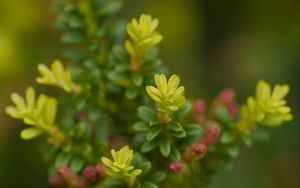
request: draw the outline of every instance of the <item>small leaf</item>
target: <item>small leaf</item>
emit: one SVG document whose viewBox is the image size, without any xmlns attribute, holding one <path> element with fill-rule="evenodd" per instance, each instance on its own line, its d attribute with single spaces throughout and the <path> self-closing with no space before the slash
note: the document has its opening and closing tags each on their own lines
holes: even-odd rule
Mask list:
<svg viewBox="0 0 300 188">
<path fill-rule="evenodd" d="M 46 107 L 48 108 L 45 108 L 45 115 L 44 113 L 45 123 L 49 126 L 53 126 L 54 124 L 54 123 L 56 116 L 57 106 L 57 102 L 55 98 L 50 98 L 47 100 Z"/>
<path fill-rule="evenodd" d="M 108 177 L 106 181 L 104 181 L 104 187 L 107 188 L 126 188 L 128 187 L 125 181 L 122 179 L 115 177 L 110 177 L 109 179 Z"/>
<path fill-rule="evenodd" d="M 180 140 L 180 144 L 183 145 L 188 145 L 193 143 L 200 139 L 200 136 L 194 135 L 187 135 L 186 137 Z"/>
<path fill-rule="evenodd" d="M 22 130 L 20 134 L 21 138 L 25 140 L 29 140 L 34 138 L 42 134 L 43 133 L 40 129 L 36 128 L 27 128 L 23 130 Z"/>
<path fill-rule="evenodd" d="M 181 155 L 178 149 L 176 149 L 178 148 L 172 145 L 171 147 L 170 158 L 172 161 L 179 161 L 181 159 Z"/>
<path fill-rule="evenodd" d="M 65 153 L 60 153 L 57 157 L 55 161 L 55 165 L 57 169 L 58 168 L 63 165 L 68 165 L 70 161 L 72 158 L 73 157 L 69 154 Z"/>
<path fill-rule="evenodd" d="M 147 122 L 149 122 L 156 118 L 156 116 L 155 112 L 151 109 L 145 106 L 142 106 L 138 108 L 138 117 Z"/>
<path fill-rule="evenodd" d="M 76 61 L 80 61 L 85 59 L 88 58 L 89 58 L 89 54 L 85 51 L 81 50 L 83 49 L 71 48 L 67 48 L 63 50 L 63 56 L 74 59 L 76 59 Z"/>
<path fill-rule="evenodd" d="M 70 33 L 65 33 L 62 37 L 62 39 L 61 37 L 62 42 L 69 44 L 73 44 L 82 43 L 86 41 L 86 40 L 83 34 L 79 32 L 68 32 Z"/>
<path fill-rule="evenodd" d="M 183 128 L 179 122 L 173 121 L 171 123 L 167 125 L 168 128 L 176 132 L 184 131 L 183 130 Z"/>
<path fill-rule="evenodd" d="M 157 183 L 160 182 L 165 179 L 167 175 L 166 174 L 166 173 L 159 171 L 154 173 L 149 177 L 149 179 L 152 183 L 153 182 Z"/>
<path fill-rule="evenodd" d="M 201 135 L 203 131 L 201 127 L 197 124 L 189 124 L 184 127 L 184 128 L 186 132 L 187 135 L 197 135 L 201 136 Z"/>
<path fill-rule="evenodd" d="M 150 142 L 147 142 L 142 145 L 141 151 L 144 153 L 146 153 L 154 149 L 158 144 L 159 143 L 155 140 L 151 140 Z"/>
<path fill-rule="evenodd" d="M 151 168 L 151 162 L 147 161 L 149 162 L 145 162 L 141 167 L 142 171 L 143 171 L 143 175 L 147 174 L 150 170 Z"/>
<path fill-rule="evenodd" d="M 142 187 L 143 188 L 157 188 L 159 187 L 155 184 L 150 182 L 145 182 Z"/>
<path fill-rule="evenodd" d="M 159 125 L 164 126 L 161 124 L 156 120 L 152 121 L 150 121 L 149 124 L 150 127 L 155 125 Z"/>
<path fill-rule="evenodd" d="M 124 77 L 123 73 L 118 72 L 114 70 L 113 71 L 109 71 L 107 75 L 107 77 L 111 80 L 116 80 L 124 78 Z"/>
<path fill-rule="evenodd" d="M 173 136 L 178 138 L 182 138 L 186 137 L 186 134 L 184 130 L 183 130 L 179 132 L 173 132 L 172 134 Z"/>
<path fill-rule="evenodd" d="M 115 70 L 119 72 L 121 72 L 129 70 L 130 66 L 129 68 L 129 64 L 120 64 L 116 66 Z"/>
<path fill-rule="evenodd" d="M 146 122 L 138 121 L 140 122 L 138 122 L 133 125 L 133 129 L 137 131 L 147 131 L 149 128 Z"/>
<path fill-rule="evenodd" d="M 120 2 L 116 1 L 117 2 L 112 2 L 106 5 L 107 6 L 102 6 L 102 8 L 97 12 L 100 17 L 100 15 L 103 16 L 109 16 L 114 14 L 120 10 L 122 6 L 122 4 Z"/>
<path fill-rule="evenodd" d="M 132 99 L 133 99 L 137 97 L 138 95 L 138 91 L 134 89 L 128 89 L 130 90 L 126 90 L 125 96 L 127 97 L 125 98 Z"/>
<path fill-rule="evenodd" d="M 227 144 L 233 142 L 235 139 L 235 135 L 234 134 L 229 132 L 226 132 L 222 134 L 221 139 L 221 143 Z"/>
<path fill-rule="evenodd" d="M 71 170 L 76 173 L 78 173 L 83 167 L 85 163 L 86 162 L 82 159 L 80 158 L 75 158 L 71 161 L 70 166 Z"/>
<path fill-rule="evenodd" d="M 192 103 L 190 101 L 186 101 L 184 105 L 181 106 L 178 110 L 174 112 L 174 116 L 176 120 L 179 120 L 183 118 L 186 113 L 190 111 L 192 107 Z"/>
<path fill-rule="evenodd" d="M 143 81 L 143 77 L 139 74 L 137 74 L 133 76 L 133 82 L 137 87 L 138 85 L 138 87 L 142 85 Z"/>
<path fill-rule="evenodd" d="M 161 141 L 160 144 L 160 151 L 163 156 L 168 157 L 170 153 L 171 149 L 171 145 L 169 140 L 167 139 L 165 139 Z"/>
<path fill-rule="evenodd" d="M 54 157 L 54 156 L 60 148 L 53 145 L 46 145 L 42 148 L 42 152 L 44 159 L 48 161 Z"/>
<path fill-rule="evenodd" d="M 249 147 L 252 146 L 253 139 L 252 141 L 251 135 L 243 135 L 241 138 L 244 144 Z"/>
<path fill-rule="evenodd" d="M 12 106 L 8 106 L 7 108 L 6 106 L 5 112 L 10 116 L 14 118 L 20 118 L 20 115 L 17 109 L 18 108 L 16 108 Z"/>
<path fill-rule="evenodd" d="M 233 121 L 233 120 L 229 113 L 227 109 L 223 104 L 222 106 L 221 106 L 216 109 L 216 113 L 218 117 L 221 121 L 225 123 L 229 123 Z"/>
<path fill-rule="evenodd" d="M 159 126 L 154 126 L 150 127 L 150 129 L 146 136 L 146 139 L 149 141 L 153 140 L 162 130 L 162 126 L 158 125 Z"/>
<path fill-rule="evenodd" d="M 140 169 L 136 169 L 130 172 L 130 176 L 137 176 L 141 174 L 142 172 L 142 170 Z"/>
<path fill-rule="evenodd" d="M 239 148 L 237 144 L 231 144 L 233 145 L 229 146 L 228 151 L 229 155 L 234 158 L 237 157 L 238 153 L 239 155 Z"/>
</svg>

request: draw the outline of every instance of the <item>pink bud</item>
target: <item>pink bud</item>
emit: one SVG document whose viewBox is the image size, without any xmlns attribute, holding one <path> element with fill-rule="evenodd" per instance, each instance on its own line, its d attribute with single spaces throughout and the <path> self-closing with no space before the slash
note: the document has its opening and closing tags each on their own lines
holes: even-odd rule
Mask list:
<svg viewBox="0 0 300 188">
<path fill-rule="evenodd" d="M 73 176 L 73 173 L 69 167 L 65 165 L 63 165 L 59 168 L 58 173 L 63 177 L 69 177 Z"/>
<path fill-rule="evenodd" d="M 231 117 L 235 117 L 237 114 L 239 110 L 239 106 L 237 102 L 233 102 L 227 105 L 227 109 L 229 113 L 231 116 Z"/>
<path fill-rule="evenodd" d="M 205 119 L 205 115 L 206 107 L 205 102 L 202 100 L 199 99 L 195 100 L 195 101 L 193 105 L 193 113 L 194 119 L 198 122 L 202 123 Z"/>
<path fill-rule="evenodd" d="M 206 131 L 204 135 L 201 140 L 201 142 L 205 143 L 206 145 L 210 145 L 214 143 L 219 139 L 220 133 L 220 126 L 218 124 L 214 124 L 209 126 L 206 128 Z"/>
<path fill-rule="evenodd" d="M 83 171 L 83 174 L 86 180 L 90 182 L 95 182 L 97 179 L 97 171 L 95 167 L 90 165 L 88 166 L 86 166 Z"/>
<path fill-rule="evenodd" d="M 200 142 L 196 144 L 195 147 L 195 151 L 198 156 L 203 156 L 207 150 L 207 147 L 204 143 Z"/>
<path fill-rule="evenodd" d="M 235 100 L 235 93 L 233 89 L 228 88 L 221 91 L 221 92 L 215 100 L 214 99 L 213 106 L 213 110 L 215 110 L 219 108 L 221 106 L 225 106 L 228 112 L 231 117 L 235 117 L 237 115 L 239 108 L 238 104 Z"/>
<path fill-rule="evenodd" d="M 48 178 L 48 183 L 52 186 L 58 186 L 56 187 L 61 186 L 63 185 L 63 181 L 61 177 L 56 174 L 57 175 L 53 175 Z"/>
<path fill-rule="evenodd" d="M 100 163 L 96 165 L 96 170 L 97 172 L 99 177 L 104 177 L 105 175 L 105 170 L 106 166 L 102 163 Z"/>
<path fill-rule="evenodd" d="M 177 173 L 181 171 L 184 166 L 184 163 L 182 162 L 174 162 L 169 165 L 169 169 L 173 172 Z"/>
<path fill-rule="evenodd" d="M 235 98 L 235 93 L 233 89 L 229 88 L 225 89 L 222 91 L 221 92 L 218 96 L 217 99 L 220 103 L 224 103 L 227 104 L 233 102 Z"/>
<path fill-rule="evenodd" d="M 59 175 L 61 176 L 65 183 L 66 182 L 70 187 L 79 188 L 84 188 L 86 185 L 86 183 L 84 179 L 73 172 L 68 166 L 64 165 L 60 167 L 58 171 Z"/>
</svg>

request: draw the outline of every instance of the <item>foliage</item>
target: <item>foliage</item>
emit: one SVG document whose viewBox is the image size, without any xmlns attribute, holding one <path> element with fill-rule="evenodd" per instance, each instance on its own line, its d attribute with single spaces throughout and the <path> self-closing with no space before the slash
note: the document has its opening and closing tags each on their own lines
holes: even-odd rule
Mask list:
<svg viewBox="0 0 300 188">
<path fill-rule="evenodd" d="M 174 74 L 167 80 L 165 68 L 158 58 L 157 44 L 163 39 L 162 35 L 156 30 L 159 23 L 158 19 L 154 19 L 149 15 L 142 14 L 138 21 L 134 18 L 127 26 L 123 20 L 117 20 L 113 17 L 121 7 L 120 1 L 97 0 L 83 1 L 58 0 L 55 5 L 58 15 L 55 25 L 62 33 L 62 41 L 64 45 L 63 60 L 69 66 L 63 66 L 61 61 L 55 60 L 49 68 L 44 64 L 37 65 L 41 76 L 35 80 L 40 84 L 57 86 L 66 91 L 54 98 L 41 94 L 36 100 L 34 88 L 28 87 L 25 99 L 17 94 L 12 94 L 12 100 L 16 107 L 8 106 L 6 111 L 11 117 L 22 120 L 31 127 L 21 131 L 21 138 L 28 140 L 46 133 L 48 139 L 43 152 L 46 160 L 51 164 L 49 168 L 49 183 L 54 186 L 66 185 L 70 187 L 127 187 L 144 188 L 167 187 L 204 187 L 215 171 L 224 164 L 230 166 L 231 160 L 239 155 L 239 141 L 243 142 L 248 146 L 252 144 L 252 135 L 261 129 L 256 129 L 257 125 L 277 126 L 292 119 L 291 110 L 284 99 L 289 90 L 287 85 L 276 85 L 272 92 L 269 84 L 263 80 L 258 82 L 255 97 L 249 97 L 241 109 L 235 99 L 235 92 L 231 89 L 225 89 L 218 95 L 207 111 L 205 101 L 186 99 L 184 95 L 185 86 L 180 86 L 180 77 Z M 105 158 L 110 150 L 113 160 Z M 118 151 L 110 148 L 119 148 L 125 145 Z M 57 109 L 60 111 L 56 121 Z M 151 86 L 155 81 L 156 87 Z M 150 99 L 154 101 L 154 106 Z"/>
</svg>

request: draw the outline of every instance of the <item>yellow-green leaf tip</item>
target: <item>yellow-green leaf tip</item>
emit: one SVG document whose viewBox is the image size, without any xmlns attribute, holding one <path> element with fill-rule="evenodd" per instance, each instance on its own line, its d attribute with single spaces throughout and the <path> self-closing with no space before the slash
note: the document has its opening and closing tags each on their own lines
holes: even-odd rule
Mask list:
<svg viewBox="0 0 300 188">
<path fill-rule="evenodd" d="M 129 149 L 129 147 L 127 146 L 122 147 L 119 151 L 115 151 L 114 149 L 111 150 L 111 154 L 113 158 L 113 161 L 105 157 L 102 157 L 101 160 L 104 164 L 107 167 L 105 171 L 106 173 L 107 174 L 111 176 L 118 176 L 131 177 L 140 175 L 142 172 L 142 170 L 140 169 L 134 169 L 134 166 L 131 166 L 130 164 L 133 158 L 133 150 Z"/>
<path fill-rule="evenodd" d="M 184 90 L 185 90 L 184 86 L 179 86 L 180 80 L 179 76 L 178 76 L 174 74 L 170 77 L 168 81 L 167 80 L 165 75 L 161 74 L 155 74 L 154 79 L 155 79 L 156 87 L 152 86 L 146 86 L 146 90 L 151 99 L 155 101 L 158 105 L 159 109 L 157 110 L 165 112 L 170 111 L 174 111 L 178 110 L 179 107 L 185 103 Z"/>
</svg>

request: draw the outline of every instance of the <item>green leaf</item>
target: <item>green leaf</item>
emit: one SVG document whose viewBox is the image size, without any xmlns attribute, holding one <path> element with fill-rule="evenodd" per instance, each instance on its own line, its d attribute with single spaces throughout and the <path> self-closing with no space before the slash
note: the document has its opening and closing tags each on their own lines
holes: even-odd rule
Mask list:
<svg viewBox="0 0 300 188">
<path fill-rule="evenodd" d="M 179 122 L 173 121 L 167 125 L 167 128 L 172 130 L 173 131 L 178 132 L 183 131 L 183 128 Z"/>
<path fill-rule="evenodd" d="M 253 139 L 252 141 L 251 135 L 243 135 L 241 138 L 244 144 L 249 147 L 252 146 Z"/>
<path fill-rule="evenodd" d="M 154 149 L 158 144 L 159 143 L 155 140 L 151 140 L 150 142 L 147 142 L 142 145 L 141 152 L 146 153 Z"/>
<path fill-rule="evenodd" d="M 83 159 L 79 158 L 75 158 L 71 161 L 70 166 L 71 170 L 76 173 L 77 173 L 82 170 L 83 166 L 84 166 L 85 162 Z"/>
<path fill-rule="evenodd" d="M 45 145 L 44 147 L 43 145 L 42 152 L 43 158 L 47 161 L 48 161 L 53 158 L 56 153 L 60 148 L 56 146 L 52 145 Z"/>
<path fill-rule="evenodd" d="M 151 168 L 151 162 L 147 161 L 149 162 L 145 162 L 141 167 L 143 175 L 147 174 L 150 170 Z"/>
<path fill-rule="evenodd" d="M 52 98 L 50 98 L 47 100 L 46 107 L 44 112 L 45 114 L 44 113 L 45 122 L 46 122 L 48 126 L 53 126 L 55 121 L 57 109 L 57 103 L 56 99 Z"/>
<path fill-rule="evenodd" d="M 145 182 L 142 186 L 142 188 L 157 188 L 159 187 L 155 184 L 151 182 Z"/>
<path fill-rule="evenodd" d="M 193 143 L 197 141 L 197 139 L 198 141 L 200 137 L 196 135 L 187 135 L 187 136 L 180 140 L 180 144 L 183 145 L 188 145 Z"/>
<path fill-rule="evenodd" d="M 124 78 L 124 74 L 116 71 L 114 70 L 109 72 L 108 71 L 107 77 L 111 80 L 116 80 L 123 79 Z"/>
<path fill-rule="evenodd" d="M 152 70 L 157 67 L 162 65 L 162 61 L 160 60 L 154 59 L 156 60 L 150 59 L 152 60 L 148 59 L 150 60 L 145 60 L 145 61 L 143 65 L 143 70 Z"/>
<path fill-rule="evenodd" d="M 109 179 L 108 177 L 106 181 L 104 181 L 104 187 L 107 188 L 128 188 L 127 184 L 128 183 L 123 180 L 123 179 L 115 177 L 110 177 Z"/>
<path fill-rule="evenodd" d="M 29 140 L 41 135 L 43 133 L 40 129 L 36 128 L 27 128 L 23 130 L 22 130 L 20 134 L 21 138 L 25 140 Z"/>
<path fill-rule="evenodd" d="M 161 171 L 159 171 L 154 173 L 150 176 L 149 177 L 149 181 L 157 183 L 160 182 L 165 179 L 167 175 L 165 175 L 167 174 Z"/>
<path fill-rule="evenodd" d="M 133 79 L 133 83 L 137 86 L 138 86 L 138 87 L 142 85 L 143 81 L 143 77 L 139 74 L 135 74 L 137 75 L 134 75 L 132 79 Z"/>
<path fill-rule="evenodd" d="M 68 165 L 71 159 L 72 159 L 72 155 L 71 155 L 67 153 L 60 153 L 57 157 L 55 161 L 55 167 L 58 168 L 63 165 Z"/>
<path fill-rule="evenodd" d="M 201 125 L 195 124 L 189 124 L 184 127 L 184 128 L 187 135 L 199 135 L 200 138 L 201 134 L 202 136 L 203 130 L 200 126 Z"/>
<path fill-rule="evenodd" d="M 133 166 L 139 166 L 142 162 L 144 165 L 143 161 L 144 162 L 143 156 L 138 152 L 134 152 L 133 157 L 131 164 Z"/>
<path fill-rule="evenodd" d="M 67 19 L 69 20 L 69 26 L 73 28 L 83 28 L 84 26 L 84 22 L 80 16 L 78 15 L 74 15 L 73 13 L 73 15 L 68 17 Z"/>
<path fill-rule="evenodd" d="M 147 131 L 149 128 L 147 123 L 146 122 L 138 121 L 140 122 L 136 122 L 133 126 L 133 129 L 137 131 Z"/>
<path fill-rule="evenodd" d="M 82 60 L 89 57 L 89 54 L 85 51 L 81 50 L 83 49 L 71 48 L 67 48 L 63 50 L 63 56 L 70 58 L 75 59 L 78 61 Z"/>
<path fill-rule="evenodd" d="M 146 136 L 146 139 L 149 141 L 153 140 L 162 130 L 162 126 L 158 125 L 156 126 L 154 126 L 150 127 L 150 129 Z"/>
<path fill-rule="evenodd" d="M 222 134 L 221 139 L 221 143 L 228 144 L 228 143 L 232 143 L 235 139 L 236 138 L 234 134 L 230 132 L 226 132 Z"/>
<path fill-rule="evenodd" d="M 186 137 L 186 134 L 184 130 L 183 130 L 179 132 L 173 132 L 172 134 L 173 136 L 178 138 L 182 138 Z"/>
<path fill-rule="evenodd" d="M 170 156 L 169 156 L 172 161 L 179 161 L 181 159 L 181 155 L 178 149 L 176 149 L 178 148 L 172 145 L 171 148 Z"/>
<path fill-rule="evenodd" d="M 185 115 L 186 114 L 191 110 L 192 106 L 191 102 L 190 101 L 186 101 L 184 105 L 181 106 L 178 110 L 174 112 L 174 116 L 176 120 L 178 120 L 182 119 Z"/>
<path fill-rule="evenodd" d="M 239 152 L 239 148 L 237 144 L 233 144 L 229 146 L 228 151 L 229 155 L 234 158 L 238 156 Z"/>
<path fill-rule="evenodd" d="M 66 33 L 63 35 L 61 41 L 62 39 L 62 42 L 69 44 L 73 44 L 84 43 L 86 41 L 85 37 L 82 33 L 73 31 L 73 32 Z"/>
<path fill-rule="evenodd" d="M 170 153 L 171 149 L 171 145 L 169 140 L 167 139 L 165 139 L 161 141 L 160 144 L 160 151 L 163 156 L 168 157 Z"/>
<path fill-rule="evenodd" d="M 154 111 L 151 109 L 145 106 L 142 106 L 138 108 L 138 117 L 147 122 L 149 122 L 155 119 L 156 119 L 156 115 Z"/>
<path fill-rule="evenodd" d="M 219 107 L 216 109 L 216 114 L 221 121 L 225 123 L 229 123 L 233 121 L 233 120 L 228 111 L 226 107 L 226 106 L 223 105 Z"/>
<path fill-rule="evenodd" d="M 105 6 L 104 6 L 97 12 L 99 16 L 108 16 L 112 15 L 116 13 L 121 9 L 122 5 L 120 2 L 116 1 L 117 2 L 111 2 Z"/>
<path fill-rule="evenodd" d="M 221 143 L 226 144 L 233 142 L 235 139 L 236 138 L 234 134 L 230 132 L 226 132 L 222 134 L 221 139 Z"/>
<path fill-rule="evenodd" d="M 156 120 L 152 121 L 150 121 L 149 124 L 150 127 L 155 125 L 159 125 L 163 126 L 161 123 Z"/>
<path fill-rule="evenodd" d="M 129 70 L 130 69 L 129 64 L 120 64 L 116 66 L 115 70 L 119 72 L 123 72 Z"/>
<path fill-rule="evenodd" d="M 202 126 L 201 128 L 198 124 L 189 124 L 185 126 L 184 127 L 185 131 L 187 136 L 184 138 L 180 140 L 180 143 L 184 145 L 186 145 L 191 144 L 197 140 L 202 136 L 203 132 Z"/>
<path fill-rule="evenodd" d="M 138 91 L 134 89 L 128 89 L 130 90 L 126 90 L 125 96 L 127 97 L 125 98 L 132 99 L 133 99 L 137 97 L 138 95 Z"/>
</svg>

